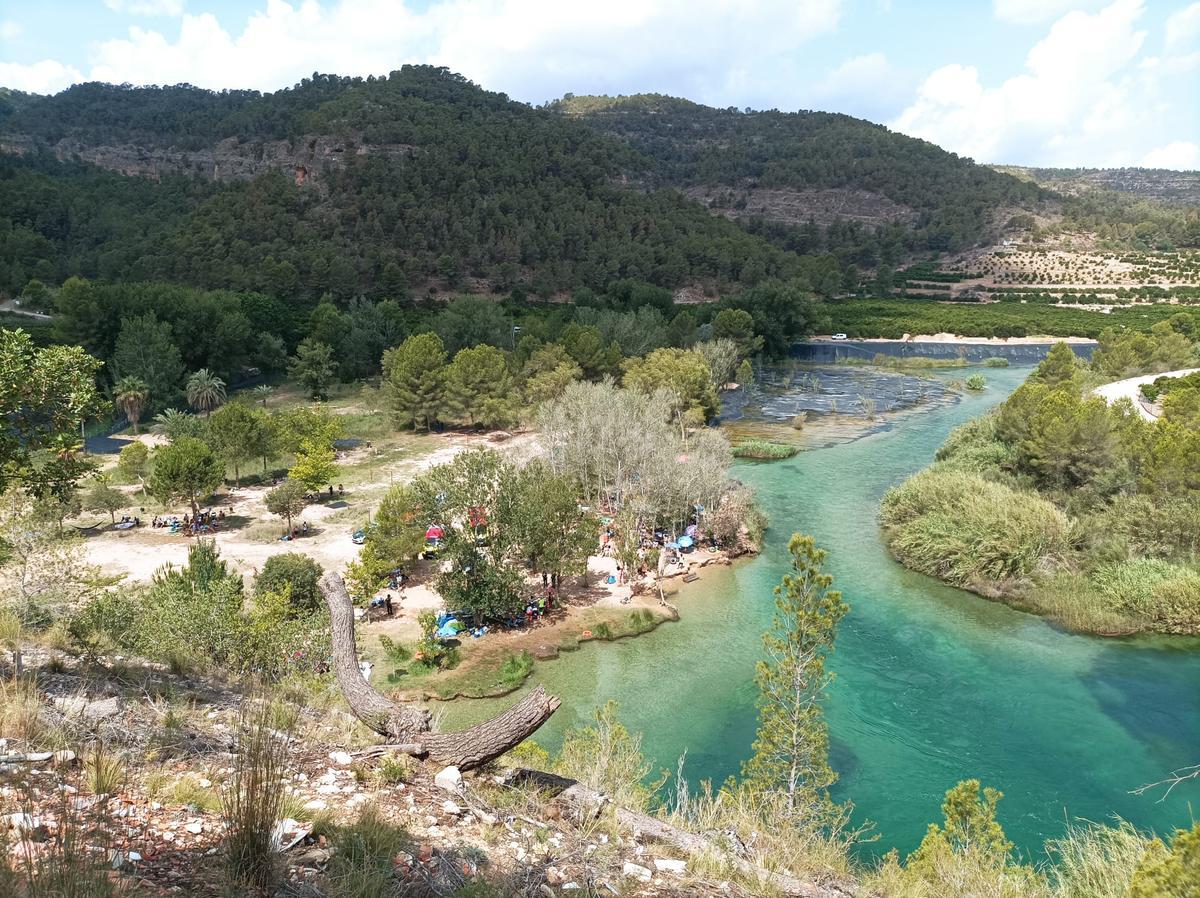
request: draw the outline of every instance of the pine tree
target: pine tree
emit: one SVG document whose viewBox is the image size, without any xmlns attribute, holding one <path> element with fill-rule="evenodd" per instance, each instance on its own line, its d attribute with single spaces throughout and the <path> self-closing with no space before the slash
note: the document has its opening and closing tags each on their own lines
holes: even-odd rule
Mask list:
<svg viewBox="0 0 1200 898">
<path fill-rule="evenodd" d="M 433 333 L 423 333 L 409 337 L 399 346 L 386 351 L 383 356 L 384 379 L 383 386 L 396 426 L 428 429 L 437 420 L 442 408 L 446 361 L 446 352 L 441 339 Z"/>
<path fill-rule="evenodd" d="M 833 578 L 822 570 L 827 553 L 816 547 L 812 537 L 794 533 L 789 543 L 793 572 L 785 575 L 775 591 L 776 611 L 771 628 L 763 637 L 766 658 L 757 664 L 755 682 L 759 690 L 759 722 L 752 758 L 742 767 L 746 786 L 752 790 L 784 794 L 789 814 L 829 802 L 827 790 L 837 779 L 828 759 L 828 733 L 820 704 L 830 676 L 825 669 L 825 658 L 833 649 L 837 624 L 848 610 L 839 591 L 830 589 Z"/>
</svg>

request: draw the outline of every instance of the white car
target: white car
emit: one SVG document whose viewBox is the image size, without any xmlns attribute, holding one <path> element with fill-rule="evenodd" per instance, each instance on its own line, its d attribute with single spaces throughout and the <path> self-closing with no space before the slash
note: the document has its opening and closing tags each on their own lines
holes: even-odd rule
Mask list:
<svg viewBox="0 0 1200 898">
<path fill-rule="evenodd" d="M 847 334 L 843 333 L 836 333 L 831 336 L 831 339 L 837 341 L 843 341 L 848 339 Z"/>
</svg>

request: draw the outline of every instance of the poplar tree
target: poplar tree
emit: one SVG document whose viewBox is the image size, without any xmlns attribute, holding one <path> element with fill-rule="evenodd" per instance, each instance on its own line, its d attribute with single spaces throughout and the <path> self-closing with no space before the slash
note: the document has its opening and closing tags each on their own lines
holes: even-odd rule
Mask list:
<svg viewBox="0 0 1200 898">
<path fill-rule="evenodd" d="M 829 803 L 827 789 L 837 780 L 828 760 L 829 738 L 820 703 L 831 676 L 825 669 L 825 657 L 833 650 L 837 625 L 848 609 L 839 591 L 831 589 L 832 577 L 822 571 L 827 552 L 816 547 L 812 537 L 794 533 L 789 543 L 793 571 L 785 575 L 775 591 L 775 613 L 771 628 L 763 636 L 765 658 L 757 663 L 755 682 L 759 690 L 759 724 L 753 748 L 755 753 L 743 766 L 744 783 L 750 790 L 784 795 L 786 811 L 792 815 Z"/>
</svg>

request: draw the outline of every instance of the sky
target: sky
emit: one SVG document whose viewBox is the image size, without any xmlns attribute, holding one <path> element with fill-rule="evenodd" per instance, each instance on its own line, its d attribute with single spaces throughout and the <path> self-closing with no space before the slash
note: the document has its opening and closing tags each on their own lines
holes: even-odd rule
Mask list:
<svg viewBox="0 0 1200 898">
<path fill-rule="evenodd" d="M 1169 0 L 683 0 L 183 0 L 0 0 L 0 87 L 51 94 L 83 81 L 277 90 L 313 73 L 384 74 L 408 62 L 443 65 L 516 100 L 538 104 L 565 94 L 660 92 L 720 107 L 837 111 L 873 120 L 981 162 L 1044 166 L 1200 168 L 1200 2 Z"/>
</svg>

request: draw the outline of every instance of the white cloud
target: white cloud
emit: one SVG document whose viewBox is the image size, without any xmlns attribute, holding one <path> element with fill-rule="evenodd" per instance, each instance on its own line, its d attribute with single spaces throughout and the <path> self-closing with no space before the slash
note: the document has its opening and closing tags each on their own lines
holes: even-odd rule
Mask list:
<svg viewBox="0 0 1200 898">
<path fill-rule="evenodd" d="M 162 16 L 179 17 L 184 11 L 184 0 L 104 0 L 104 5 L 115 12 L 137 16 Z"/>
<path fill-rule="evenodd" d="M 268 91 L 288 86 L 316 71 L 344 74 L 384 74 L 407 63 L 443 64 L 486 86 L 535 103 L 564 93 L 654 91 L 678 94 L 717 105 L 797 108 L 805 100 L 803 44 L 836 29 L 843 0 L 615 0 L 604 3 L 564 3 L 559 0 L 439 0 L 429 5 L 413 0 L 267 0 L 238 33 L 229 29 L 212 13 L 185 14 L 169 29 L 132 26 L 125 37 L 93 45 L 87 79 L 144 84 L 190 83 L 212 88 L 250 87 Z M 61 77 L 25 66 L 14 75 L 29 85 L 42 73 L 44 91 L 63 87 Z M 178 0 L 105 0 L 126 10 L 183 6 Z"/>
<path fill-rule="evenodd" d="M 0 21 L 0 40 L 12 40 L 16 38 L 21 34 L 23 29 L 19 23 L 11 20 Z"/>
<path fill-rule="evenodd" d="M 84 80 L 81 73 L 76 69 L 53 60 L 43 60 L 32 64 L 21 64 L 0 62 L 0 85 L 16 90 L 32 93 L 52 93 L 64 89 L 74 83 Z"/>
<path fill-rule="evenodd" d="M 814 87 L 812 95 L 816 108 L 856 115 L 875 121 L 881 121 L 892 117 L 902 108 L 914 85 L 911 78 L 893 67 L 883 53 L 872 53 L 849 58 L 833 69 Z"/>
<path fill-rule="evenodd" d="M 1135 165 L 1157 146 L 1189 131 L 1188 115 L 1194 117 L 1187 79 L 1177 74 L 1192 67 L 1188 57 L 1173 56 L 1138 58 L 1147 36 L 1138 24 L 1144 13 L 1143 0 L 1117 0 L 1096 13 L 1072 12 L 1059 19 L 1029 52 L 1024 71 L 994 86 L 983 83 L 974 65 L 945 65 L 931 73 L 917 91 L 916 99 L 893 121 L 894 128 L 982 161 L 1066 165 Z"/>
<path fill-rule="evenodd" d="M 1168 52 L 1192 52 L 1200 50 L 1200 3 L 1193 4 L 1172 14 L 1167 20 L 1165 28 L 1165 46 Z"/>
<path fill-rule="evenodd" d="M 1071 10 L 1080 10 L 1093 8 L 1100 4 L 1095 0 L 993 0 L 993 14 L 999 20 L 1014 25 L 1029 25 L 1047 22 Z"/>
<path fill-rule="evenodd" d="M 1183 170 L 1200 170 L 1200 144 L 1193 142 L 1179 140 L 1155 149 L 1146 154 L 1141 163 L 1144 167 Z"/>
</svg>

